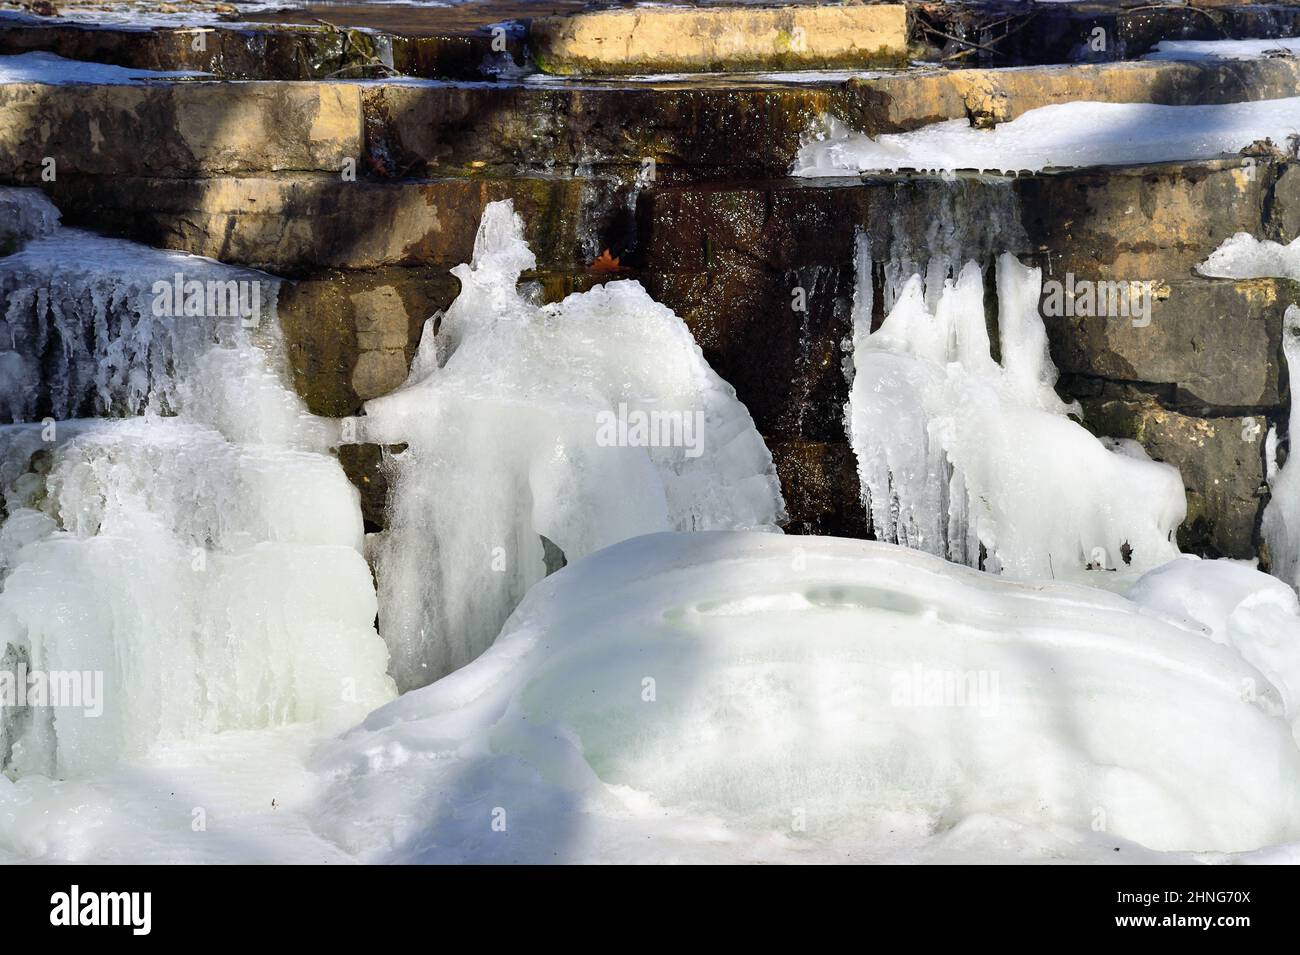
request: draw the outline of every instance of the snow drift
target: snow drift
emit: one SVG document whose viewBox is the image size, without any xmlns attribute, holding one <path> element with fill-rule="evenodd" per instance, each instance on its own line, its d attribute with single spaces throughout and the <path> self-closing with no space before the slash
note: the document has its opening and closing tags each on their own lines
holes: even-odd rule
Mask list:
<svg viewBox="0 0 1300 955">
<path fill-rule="evenodd" d="M 432 862 L 874 860 L 897 858 L 1112 858 L 1115 846 L 1175 850 L 1244 851 L 1300 838 L 1300 755 L 1286 716 L 1294 713 L 1300 626 L 1295 607 L 1257 572 L 1234 565 L 1181 561 L 1141 584 L 1141 603 L 1069 583 L 1014 583 L 890 545 L 837 539 L 712 532 L 638 537 L 570 566 L 534 587 L 490 650 L 462 670 L 388 705 L 320 754 L 316 769 L 333 780 L 317 821 L 322 831 L 364 859 Z"/>
</svg>

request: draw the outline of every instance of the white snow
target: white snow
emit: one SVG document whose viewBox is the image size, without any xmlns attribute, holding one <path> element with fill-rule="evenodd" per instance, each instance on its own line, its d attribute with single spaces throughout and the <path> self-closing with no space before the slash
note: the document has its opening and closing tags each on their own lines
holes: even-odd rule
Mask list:
<svg viewBox="0 0 1300 955">
<path fill-rule="evenodd" d="M 79 84 L 119 85 L 150 81 L 205 78 L 212 74 L 194 71 L 158 71 L 128 68 L 93 62 L 72 60 L 47 52 L 30 52 L 19 54 L 0 56 L 0 83 Z"/>
<path fill-rule="evenodd" d="M 366 403 L 360 440 L 410 446 L 394 458 L 388 529 L 375 547 L 382 631 L 393 657 L 392 671 L 401 689 L 423 685 L 463 665 L 486 649 L 526 590 L 546 574 L 544 536 L 570 561 L 628 537 L 659 531 L 773 527 L 785 512 L 770 454 L 734 391 L 709 368 L 685 324 L 634 281 L 617 281 L 542 308 L 518 294 L 518 277 L 535 263 L 510 203 L 489 204 L 476 237 L 473 262 L 454 269 L 462 292 L 445 314 L 428 321 L 409 379 L 399 391 Z"/>
<path fill-rule="evenodd" d="M 1142 59 L 1153 60 L 1177 60 L 1186 61 L 1259 59 L 1267 55 L 1282 56 L 1295 56 L 1300 54 L 1300 39 L 1290 38 L 1218 40 L 1162 40 Z"/>
<path fill-rule="evenodd" d="M 1088 102 L 1063 103 L 1033 109 L 990 130 L 975 129 L 964 119 L 940 122 L 909 132 L 872 137 L 853 131 L 833 117 L 799 150 L 791 174 L 803 177 L 834 177 L 874 171 L 908 169 L 930 171 L 974 170 L 1007 173 L 1058 168 L 1201 160 L 1235 154 L 1258 140 L 1268 138 L 1280 147 L 1300 131 L 1300 97 L 1221 105 L 1185 106 Z"/>
<path fill-rule="evenodd" d="M 853 386 L 845 415 L 875 536 L 971 565 L 989 569 L 1024 578 L 1075 577 L 1094 564 L 1093 574 L 1151 568 L 1178 555 L 1172 534 L 1186 514 L 1183 487 L 1177 469 L 1150 461 L 1129 446 L 1106 446 L 1068 416 L 1079 408 L 1065 405 L 1054 392 L 1056 377 L 1038 307 L 1042 273 L 1004 254 L 997 264 L 1001 365 L 992 359 L 985 315 L 983 275 L 976 263 L 967 264 L 955 280 L 932 277 L 929 295 L 919 274 L 908 280 L 882 325 L 872 334 L 868 310 L 854 310 Z M 871 302 L 870 270 L 859 263 L 856 302 Z"/>
<path fill-rule="evenodd" d="M 340 741 L 325 746 L 314 765 L 333 782 L 317 817 L 320 830 L 365 861 L 602 861 L 1153 861 L 1151 850 L 1242 852 L 1300 839 L 1300 754 L 1285 716 L 1298 685 L 1287 683 L 1300 656 L 1300 619 L 1263 574 L 1218 563 L 1173 568 L 1142 583 L 1144 606 L 1098 590 L 1055 582 L 1015 583 L 882 543 L 738 533 L 656 535 L 627 541 L 567 568 L 534 587 L 492 647 L 469 666 L 378 711 Z M 1198 593 L 1191 623 L 1162 615 L 1168 597 Z M 1278 657 L 1259 670 L 1237 648 L 1272 641 Z M 1221 594 L 1209 594 L 1225 565 L 1232 571 Z"/>
</svg>

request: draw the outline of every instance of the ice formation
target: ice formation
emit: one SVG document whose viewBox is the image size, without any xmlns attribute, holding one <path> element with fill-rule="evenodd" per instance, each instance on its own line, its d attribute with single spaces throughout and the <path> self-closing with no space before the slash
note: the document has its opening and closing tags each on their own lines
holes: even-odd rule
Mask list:
<svg viewBox="0 0 1300 955">
<path fill-rule="evenodd" d="M 0 187 L 0 255 L 8 255 L 18 250 L 30 240 L 50 234 L 59 224 L 59 214 L 54 204 L 40 192 L 24 188 Z"/>
<path fill-rule="evenodd" d="M 1296 406 L 1293 392 L 1287 433 L 1291 437 L 1290 456 L 1270 480 L 1270 498 L 1262 517 L 1261 532 L 1268 551 L 1271 573 L 1300 590 L 1300 462 L 1295 457 L 1294 436 L 1300 433 L 1300 410 Z M 1284 313 L 1282 346 L 1287 367 L 1292 376 L 1300 375 L 1300 307 L 1291 304 Z"/>
<path fill-rule="evenodd" d="M 826 120 L 823 130 L 799 150 L 792 174 L 803 177 L 842 176 L 870 171 L 909 169 L 933 171 L 973 170 L 999 172 L 1033 171 L 1055 168 L 1200 160 L 1235 154 L 1258 140 L 1269 138 L 1280 147 L 1300 132 L 1300 97 L 1251 102 L 1195 106 L 1085 102 L 1062 103 L 1033 109 L 988 131 L 974 128 L 964 119 L 940 122 L 909 132 L 872 137 L 851 130 L 834 117 Z"/>
<path fill-rule="evenodd" d="M 0 260 L 0 370 L 0 421 L 25 421 L 48 415 L 57 418 L 175 412 L 183 403 L 209 423 L 245 430 L 288 423 L 294 429 L 308 424 L 301 416 L 255 412 L 242 405 L 253 400 L 283 401 L 283 387 L 251 348 L 268 343 L 278 334 L 274 318 L 278 281 L 262 273 L 222 265 L 208 258 L 151 249 L 75 229 L 59 228 L 31 238 L 18 252 Z M 196 391 L 236 387 L 242 397 L 235 403 Z M 250 379 L 230 375 L 232 355 L 245 364 Z M 201 320 L 207 315 L 225 319 L 217 322 Z"/>
<path fill-rule="evenodd" d="M 1296 604 L 1257 571 L 1219 562 L 1181 561 L 1139 582 L 1138 601 L 1062 582 L 1019 584 L 883 543 L 715 532 L 656 535 L 628 541 L 565 568 L 532 589 L 494 645 L 468 667 L 386 706 L 320 755 L 316 768 L 333 782 L 316 818 L 322 831 L 364 860 L 450 862 L 1116 860 L 1151 860 L 1141 849 L 1238 852 L 1300 839 L 1300 755 L 1292 732 L 1300 651 Z"/>
<path fill-rule="evenodd" d="M 391 394 L 366 403 L 363 440 L 409 446 L 394 458 L 388 528 L 375 549 L 383 634 L 392 655 L 392 672 L 402 690 L 423 685 L 469 662 L 487 647 L 525 591 L 562 558 L 572 560 L 631 536 L 659 531 L 773 527 L 785 512 L 770 455 L 735 392 L 710 369 L 685 324 L 634 281 L 616 281 L 541 308 L 517 292 L 518 276 L 535 263 L 510 202 L 488 204 L 476 237 L 472 263 L 453 269 L 463 288 L 445 315 L 428 320 L 407 384 Z"/>
<path fill-rule="evenodd" d="M 1259 240 L 1244 232 L 1235 234 L 1226 240 L 1197 267 L 1198 273 L 1210 277 L 1241 279 L 1276 277 L 1300 280 L 1300 237 L 1285 245 L 1269 240 Z"/>
<path fill-rule="evenodd" d="M 60 229 L 0 262 L 0 283 L 6 298 L 3 363 L 34 369 L 36 380 L 7 377 L 7 411 L 20 422 L 44 414 L 46 420 L 0 427 L 0 480 L 6 518 L 0 529 L 0 644 L 9 672 L 100 674 L 102 715 L 73 703 L 6 707 L 0 724 L 0 763 L 11 773 L 84 777 L 156 743 L 211 732 L 311 721 L 344 726 L 392 695 L 384 646 L 374 629 L 376 600 L 363 549 L 358 495 L 326 448 L 330 423 L 311 417 L 281 379 L 273 279 L 217 263 Z M 206 311 L 206 289 L 227 290 L 259 282 L 265 313 Z M 53 419 L 88 411 L 104 418 L 57 422 Z"/>
<path fill-rule="evenodd" d="M 1042 274 L 1005 253 L 997 263 L 1000 364 L 992 358 L 985 314 L 983 275 L 978 265 L 969 262 L 955 279 L 932 279 L 929 295 L 919 274 L 907 281 L 880 329 L 871 332 L 871 276 L 861 240 L 854 317 L 853 383 L 846 417 L 868 511 L 877 538 L 1018 577 L 1072 576 L 1081 570 L 1149 569 L 1178 555 L 1172 534 L 1186 514 L 1183 487 L 1177 469 L 1150 461 L 1133 442 L 1104 445 L 1068 416 L 1078 408 L 1065 405 L 1054 392 L 1055 373 L 1038 309 Z"/>
</svg>

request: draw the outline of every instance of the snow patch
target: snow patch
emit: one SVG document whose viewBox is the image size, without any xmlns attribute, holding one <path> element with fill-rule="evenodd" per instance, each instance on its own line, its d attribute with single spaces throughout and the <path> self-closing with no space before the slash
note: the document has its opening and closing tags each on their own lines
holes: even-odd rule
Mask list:
<svg viewBox="0 0 1300 955">
<path fill-rule="evenodd" d="M 990 130 L 974 129 L 965 118 L 940 122 L 909 132 L 872 137 L 853 131 L 832 116 L 799 151 L 791 174 L 803 177 L 836 177 L 871 171 L 896 170 L 946 171 L 971 170 L 1005 173 L 1060 168 L 1203 160 L 1236 154 L 1258 140 L 1269 138 L 1280 147 L 1300 131 L 1300 97 L 1219 105 L 1185 106 L 1088 102 L 1063 103 L 1033 109 Z"/>
</svg>

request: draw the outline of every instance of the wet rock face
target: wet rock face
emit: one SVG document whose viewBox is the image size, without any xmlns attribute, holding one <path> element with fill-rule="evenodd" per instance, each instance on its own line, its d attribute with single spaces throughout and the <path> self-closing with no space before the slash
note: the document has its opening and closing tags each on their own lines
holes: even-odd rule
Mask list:
<svg viewBox="0 0 1300 955">
<path fill-rule="evenodd" d="M 55 158 L 59 175 L 190 177 L 254 171 L 294 170 L 340 173 L 349 161 L 355 165 L 361 153 L 362 133 L 359 88 L 342 84 L 187 84 L 139 86 L 0 84 L 0 151 L 7 177 L 20 183 L 41 184 L 45 157 Z"/>
<path fill-rule="evenodd" d="M 1219 409 L 1279 407 L 1282 393 L 1280 350 L 1282 315 L 1295 294 L 1294 283 L 1271 280 L 1236 281 L 1193 279 L 1151 288 L 1149 311 L 1138 307 L 1144 293 L 1134 289 L 1128 314 L 1097 314 L 1094 307 L 1087 316 L 1047 314 L 1056 309 L 1042 306 L 1054 358 L 1062 372 L 1165 387 L 1170 406 L 1202 412 Z"/>
<path fill-rule="evenodd" d="M 804 136 L 830 104 L 830 93 L 822 87 L 667 85 L 636 84 L 630 87 L 529 88 L 514 86 L 439 87 L 385 86 L 366 93 L 370 153 L 398 169 L 423 173 L 468 173 L 488 167 L 570 170 L 574 167 L 629 167 L 637 171 L 648 159 L 667 172 L 738 176 L 786 174 Z"/>
<path fill-rule="evenodd" d="M 450 267 L 470 259 L 479 216 L 488 202 L 509 198 L 528 223 L 528 237 L 542 266 L 567 268 L 574 260 L 585 199 L 583 183 L 570 178 L 465 179 L 394 183 L 346 179 L 336 174 L 298 174 L 208 178 L 74 177 L 46 185 L 70 224 L 83 224 L 146 244 L 182 250 L 291 276 L 324 268 L 365 269 L 394 265 Z"/>
<path fill-rule="evenodd" d="M 1073 273 L 1090 278 L 1125 280 L 1148 279 L 1164 284 L 1187 279 L 1223 239 L 1239 231 L 1260 232 L 1261 224 L 1288 213 L 1271 208 L 1281 166 L 1252 160 L 1234 159 L 1193 163 L 1171 163 L 1129 169 L 1095 170 L 1040 175 L 1019 180 L 1016 185 L 1023 224 L 1033 246 L 1044 251 L 1045 274 Z"/>
<path fill-rule="evenodd" d="M 206 28 L 200 33 L 192 29 L 119 29 L 60 24 L 6 25 L 0 31 L 0 55 L 37 51 L 50 52 L 69 59 L 106 63 L 135 69 L 196 71 L 231 80 L 315 80 L 383 77 L 395 71 L 412 76 L 483 80 L 485 64 L 502 53 L 522 61 L 524 56 L 518 38 L 508 38 L 505 51 L 494 51 L 490 34 L 473 35 L 387 36 L 368 31 L 318 23 Z"/>
<path fill-rule="evenodd" d="M 313 413 L 337 417 L 357 414 L 363 401 L 395 389 L 405 381 L 425 319 L 451 303 L 458 291 L 458 282 L 442 269 L 387 268 L 353 272 L 326 270 L 283 285 L 277 307 L 296 387 Z"/>
</svg>

